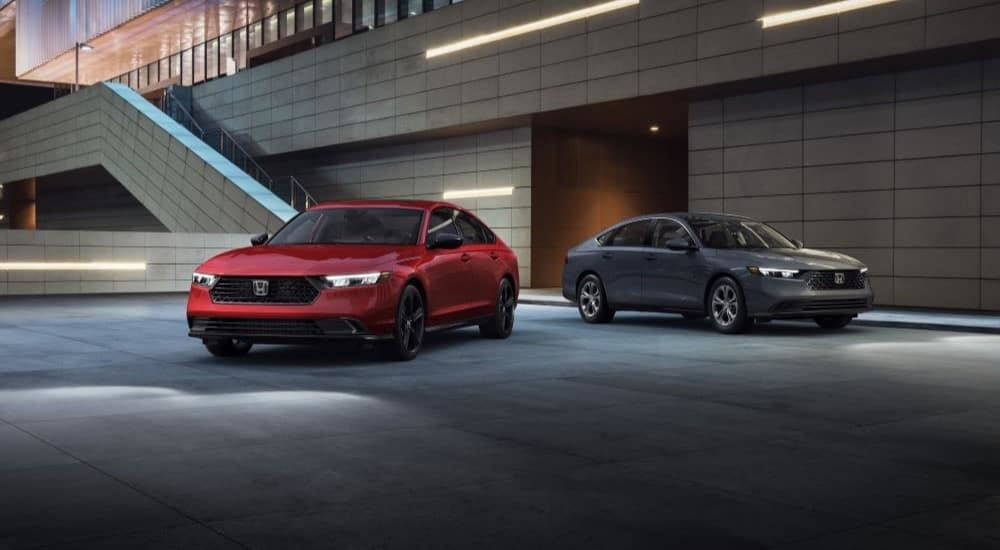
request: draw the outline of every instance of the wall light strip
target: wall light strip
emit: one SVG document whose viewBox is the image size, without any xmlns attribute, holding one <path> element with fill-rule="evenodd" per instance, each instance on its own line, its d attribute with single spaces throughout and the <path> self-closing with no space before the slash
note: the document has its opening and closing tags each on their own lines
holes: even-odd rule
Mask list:
<svg viewBox="0 0 1000 550">
<path fill-rule="evenodd" d="M 442 195 L 445 200 L 469 198 L 477 198 L 503 196 L 511 196 L 513 192 L 514 187 L 500 187 L 498 188 L 491 188 L 447 191 Z"/>
<path fill-rule="evenodd" d="M 638 5 L 641 0 L 614 0 L 585 8 L 486 34 L 476 36 L 449 44 L 427 50 L 426 57 L 430 58 L 510 38 L 524 34 L 537 31 L 631 6 Z"/>
<path fill-rule="evenodd" d="M 821 5 L 809 8 L 779 13 L 765 16 L 759 19 L 765 28 L 797 22 L 810 19 L 832 15 L 898 1 L 899 0 L 845 0 Z"/>
<path fill-rule="evenodd" d="M 140 262 L 0 262 L 0 271 L 142 271 L 146 270 L 146 263 Z"/>
</svg>

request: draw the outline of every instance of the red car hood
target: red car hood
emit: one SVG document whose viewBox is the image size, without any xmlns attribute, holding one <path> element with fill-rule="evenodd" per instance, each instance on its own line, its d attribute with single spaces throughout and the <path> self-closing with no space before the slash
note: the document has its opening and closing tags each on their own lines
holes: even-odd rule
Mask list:
<svg viewBox="0 0 1000 550">
<path fill-rule="evenodd" d="M 255 275 L 286 276 L 348 274 L 385 270 L 390 266 L 417 257 L 420 252 L 420 246 L 366 245 L 308 245 L 266 246 L 240 248 L 215 256 L 199 266 L 198 272 L 215 275 L 238 275 L 251 276 Z"/>
</svg>

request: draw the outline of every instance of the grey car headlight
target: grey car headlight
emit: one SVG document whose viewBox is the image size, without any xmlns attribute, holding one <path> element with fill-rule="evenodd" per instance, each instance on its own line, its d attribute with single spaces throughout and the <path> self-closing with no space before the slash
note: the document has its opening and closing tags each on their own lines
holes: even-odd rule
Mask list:
<svg viewBox="0 0 1000 550">
<path fill-rule="evenodd" d="M 749 272 L 760 276 L 783 279 L 794 279 L 800 272 L 800 270 L 789 269 L 771 268 L 752 266 L 748 266 L 747 268 Z"/>
<path fill-rule="evenodd" d="M 390 272 L 374 272 L 368 273 L 342 275 L 331 275 L 322 277 L 322 281 L 327 288 L 340 288 L 373 285 L 389 279 L 391 274 Z"/>
<path fill-rule="evenodd" d="M 216 275 L 202 274 L 204 273 L 194 272 L 192 275 L 192 283 L 199 286 L 211 287 L 218 281 L 219 277 Z"/>
</svg>

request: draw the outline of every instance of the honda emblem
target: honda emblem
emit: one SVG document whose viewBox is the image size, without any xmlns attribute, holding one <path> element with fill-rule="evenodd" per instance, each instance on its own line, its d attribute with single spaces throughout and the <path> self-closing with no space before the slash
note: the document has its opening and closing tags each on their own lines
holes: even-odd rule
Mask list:
<svg viewBox="0 0 1000 550">
<path fill-rule="evenodd" d="M 834 280 L 835 284 L 839 285 L 843 285 L 845 282 L 845 277 L 844 273 L 838 272 L 834 274 Z"/>
<path fill-rule="evenodd" d="M 264 297 L 268 295 L 269 291 L 269 280 L 253 280 L 252 282 L 254 295 L 260 297 Z"/>
</svg>

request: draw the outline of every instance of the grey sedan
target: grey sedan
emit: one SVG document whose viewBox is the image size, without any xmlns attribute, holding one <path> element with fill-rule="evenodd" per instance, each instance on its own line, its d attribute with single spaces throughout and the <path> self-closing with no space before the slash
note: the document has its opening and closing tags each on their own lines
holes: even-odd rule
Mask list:
<svg viewBox="0 0 1000 550">
<path fill-rule="evenodd" d="M 843 328 L 859 313 L 872 308 L 873 293 L 867 278 L 867 267 L 859 261 L 840 253 L 804 248 L 800 242 L 791 240 L 767 224 L 744 217 L 718 214 L 687 213 L 650 215 L 625 220 L 568 251 L 562 279 L 563 295 L 577 304 L 581 317 L 589 323 L 609 322 L 617 310 L 657 311 L 679 313 L 692 320 L 708 316 L 718 331 L 734 334 L 748 329 L 757 321 L 810 318 L 823 328 Z"/>
</svg>

